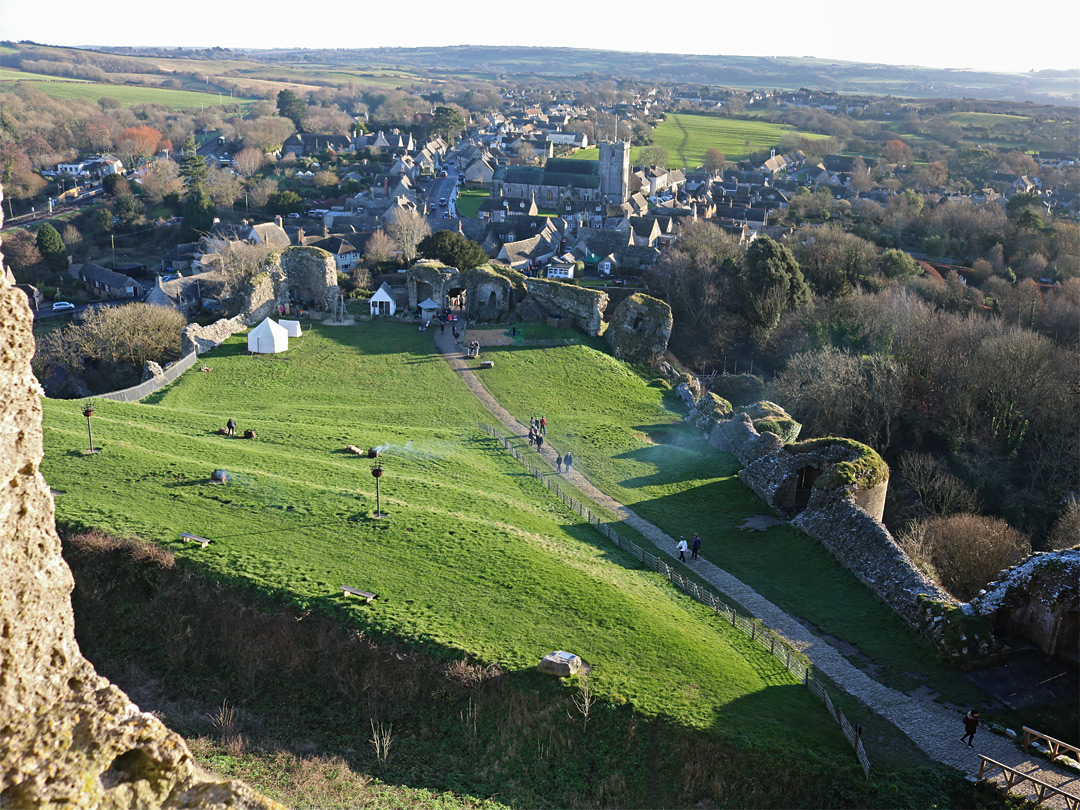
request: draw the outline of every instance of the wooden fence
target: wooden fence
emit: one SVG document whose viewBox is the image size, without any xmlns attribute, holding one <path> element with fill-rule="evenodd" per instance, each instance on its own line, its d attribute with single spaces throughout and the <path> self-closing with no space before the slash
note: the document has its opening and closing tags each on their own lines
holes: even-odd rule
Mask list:
<svg viewBox="0 0 1080 810">
<path fill-rule="evenodd" d="M 714 593 L 683 576 L 663 559 L 619 535 L 606 520 L 592 511 L 587 503 L 563 490 L 551 467 L 545 461 L 541 467 L 535 461 L 541 458 L 538 454 L 513 445 L 510 439 L 500 434 L 494 427 L 478 422 L 478 428 L 492 437 L 568 507 L 589 522 L 615 545 L 664 577 L 678 588 L 713 610 L 715 614 L 742 631 L 779 661 L 823 702 L 830 715 L 839 726 L 854 750 L 867 778 L 870 776 L 871 765 L 861 739 L 861 727 L 850 723 L 842 711 L 835 706 L 823 683 L 814 676 L 805 658 L 789 642 L 758 619 L 740 614 Z"/>
<path fill-rule="evenodd" d="M 1066 792 L 1037 778 L 1031 774 L 1025 773 L 1003 764 L 983 755 L 979 755 L 981 760 L 978 779 L 987 779 L 995 770 L 1000 769 L 1004 780 L 1006 791 L 1023 786 L 1027 790 L 1033 791 L 1040 803 L 1045 801 L 1048 797 L 1061 797 L 1069 810 L 1080 810 L 1080 797 Z"/>
<path fill-rule="evenodd" d="M 1049 758 L 1053 760 L 1064 752 L 1069 754 L 1076 759 L 1080 759 L 1080 749 L 1062 741 L 1039 732 L 1024 725 L 1022 729 L 1024 733 L 1024 739 L 1022 748 L 1026 752 L 1030 744 L 1034 740 L 1044 742 L 1050 751 Z"/>
</svg>

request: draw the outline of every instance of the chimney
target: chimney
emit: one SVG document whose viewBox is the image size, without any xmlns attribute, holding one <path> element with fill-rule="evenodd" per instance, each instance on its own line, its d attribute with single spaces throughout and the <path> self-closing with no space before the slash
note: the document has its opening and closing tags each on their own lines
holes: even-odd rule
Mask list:
<svg viewBox="0 0 1080 810">
<path fill-rule="evenodd" d="M 283 221 L 281 215 L 275 215 L 274 220 L 275 224 L 279 227 L 283 227 Z"/>
</svg>

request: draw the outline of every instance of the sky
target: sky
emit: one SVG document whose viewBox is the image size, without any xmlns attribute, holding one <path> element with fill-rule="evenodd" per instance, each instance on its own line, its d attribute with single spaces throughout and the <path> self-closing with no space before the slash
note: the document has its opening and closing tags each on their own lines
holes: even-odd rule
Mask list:
<svg viewBox="0 0 1080 810">
<path fill-rule="evenodd" d="M 687 0 L 671 6 L 638 0 L 603 0 L 571 5 L 523 3 L 465 4 L 419 0 L 400 5 L 388 2 L 311 4 L 235 0 L 231 3 L 192 0 L 165 8 L 137 0 L 49 0 L 45 10 L 23 0 L 0 0 L 0 38 L 73 46 L 101 45 L 260 48 L 350 48 L 455 45 L 516 45 L 577 47 L 608 50 L 726 55 L 807 56 L 835 60 L 1010 72 L 1080 68 L 1076 31 L 1080 29 L 1080 1 L 1052 0 L 1017 6 L 1000 1 L 978 4 L 956 0 L 914 0 L 890 4 L 834 0 L 816 4 L 783 0 L 744 5 L 723 5 L 712 0 Z"/>
</svg>

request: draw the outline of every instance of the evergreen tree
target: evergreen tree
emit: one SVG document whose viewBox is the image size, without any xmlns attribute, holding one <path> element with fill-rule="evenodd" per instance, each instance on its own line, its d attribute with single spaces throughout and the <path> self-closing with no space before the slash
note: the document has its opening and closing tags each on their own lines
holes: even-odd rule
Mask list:
<svg viewBox="0 0 1080 810">
<path fill-rule="evenodd" d="M 465 127 L 465 123 L 461 114 L 454 108 L 443 106 L 437 106 L 434 111 L 431 130 L 435 134 L 439 135 L 448 140 L 455 140 Z"/>
<path fill-rule="evenodd" d="M 208 168 L 204 159 L 198 155 L 197 148 L 193 136 L 189 136 L 183 147 L 180 163 L 179 173 L 183 180 L 186 198 L 190 198 L 198 192 L 205 192 L 206 182 L 208 175 Z"/>
<path fill-rule="evenodd" d="M 282 117 L 290 119 L 295 125 L 297 132 L 303 132 L 303 122 L 307 112 L 307 105 L 292 90 L 286 89 L 279 92 L 277 99 L 278 114 Z"/>
<path fill-rule="evenodd" d="M 213 225 L 215 209 L 206 191 L 199 188 L 196 192 L 185 197 L 183 209 L 183 220 L 180 235 L 180 242 L 190 242 L 195 241 L 208 232 Z"/>
<path fill-rule="evenodd" d="M 747 318 L 762 332 L 760 336 L 766 338 L 777 325 L 784 312 L 802 307 L 811 301 L 811 293 L 797 262 L 788 248 L 768 237 L 761 237 L 754 242 L 747 251 L 743 271 L 741 275 L 742 292 L 745 297 Z"/>
<path fill-rule="evenodd" d="M 51 224 L 45 223 L 39 229 L 36 236 L 36 246 L 51 269 L 55 271 L 62 271 L 67 269 L 69 265 L 65 246 L 59 234 Z"/>
<path fill-rule="evenodd" d="M 486 263 L 489 259 L 480 245 L 455 231 L 439 231 L 422 238 L 417 247 L 417 252 L 420 257 L 436 259 L 446 265 L 462 270 L 472 269 Z"/>
</svg>

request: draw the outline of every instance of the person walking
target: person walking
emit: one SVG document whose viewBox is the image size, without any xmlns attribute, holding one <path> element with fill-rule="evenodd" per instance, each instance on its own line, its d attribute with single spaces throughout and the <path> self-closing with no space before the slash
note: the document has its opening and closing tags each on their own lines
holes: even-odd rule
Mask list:
<svg viewBox="0 0 1080 810">
<path fill-rule="evenodd" d="M 698 559 L 698 554 L 701 544 L 701 540 L 699 535 L 696 532 L 692 541 L 692 555 L 691 559 L 696 560 Z"/>
<path fill-rule="evenodd" d="M 235 436 L 236 422 L 231 418 L 227 421 L 226 428 L 227 435 L 231 436 Z"/>
<path fill-rule="evenodd" d="M 977 728 L 983 724 L 980 718 L 980 712 L 976 709 L 971 709 L 963 718 L 965 733 L 960 739 L 961 743 L 967 738 L 969 747 L 973 747 L 973 741 Z"/>
<path fill-rule="evenodd" d="M 569 451 L 564 457 L 563 461 L 566 471 L 569 472 L 573 463 L 573 459 L 572 455 Z"/>
<path fill-rule="evenodd" d="M 680 561 L 686 562 L 685 553 L 688 549 L 688 546 L 683 536 L 680 536 L 679 542 L 677 543 L 676 548 L 678 550 Z"/>
<path fill-rule="evenodd" d="M 542 448 L 544 440 L 543 436 L 537 433 L 536 438 L 536 446 L 538 452 L 542 451 Z"/>
<path fill-rule="evenodd" d="M 557 470 L 560 474 L 562 472 L 563 458 L 561 454 L 557 454 L 556 460 Z"/>
<path fill-rule="evenodd" d="M 544 416 L 541 416 L 539 422 L 541 435 L 546 435 L 546 420 Z"/>
</svg>

